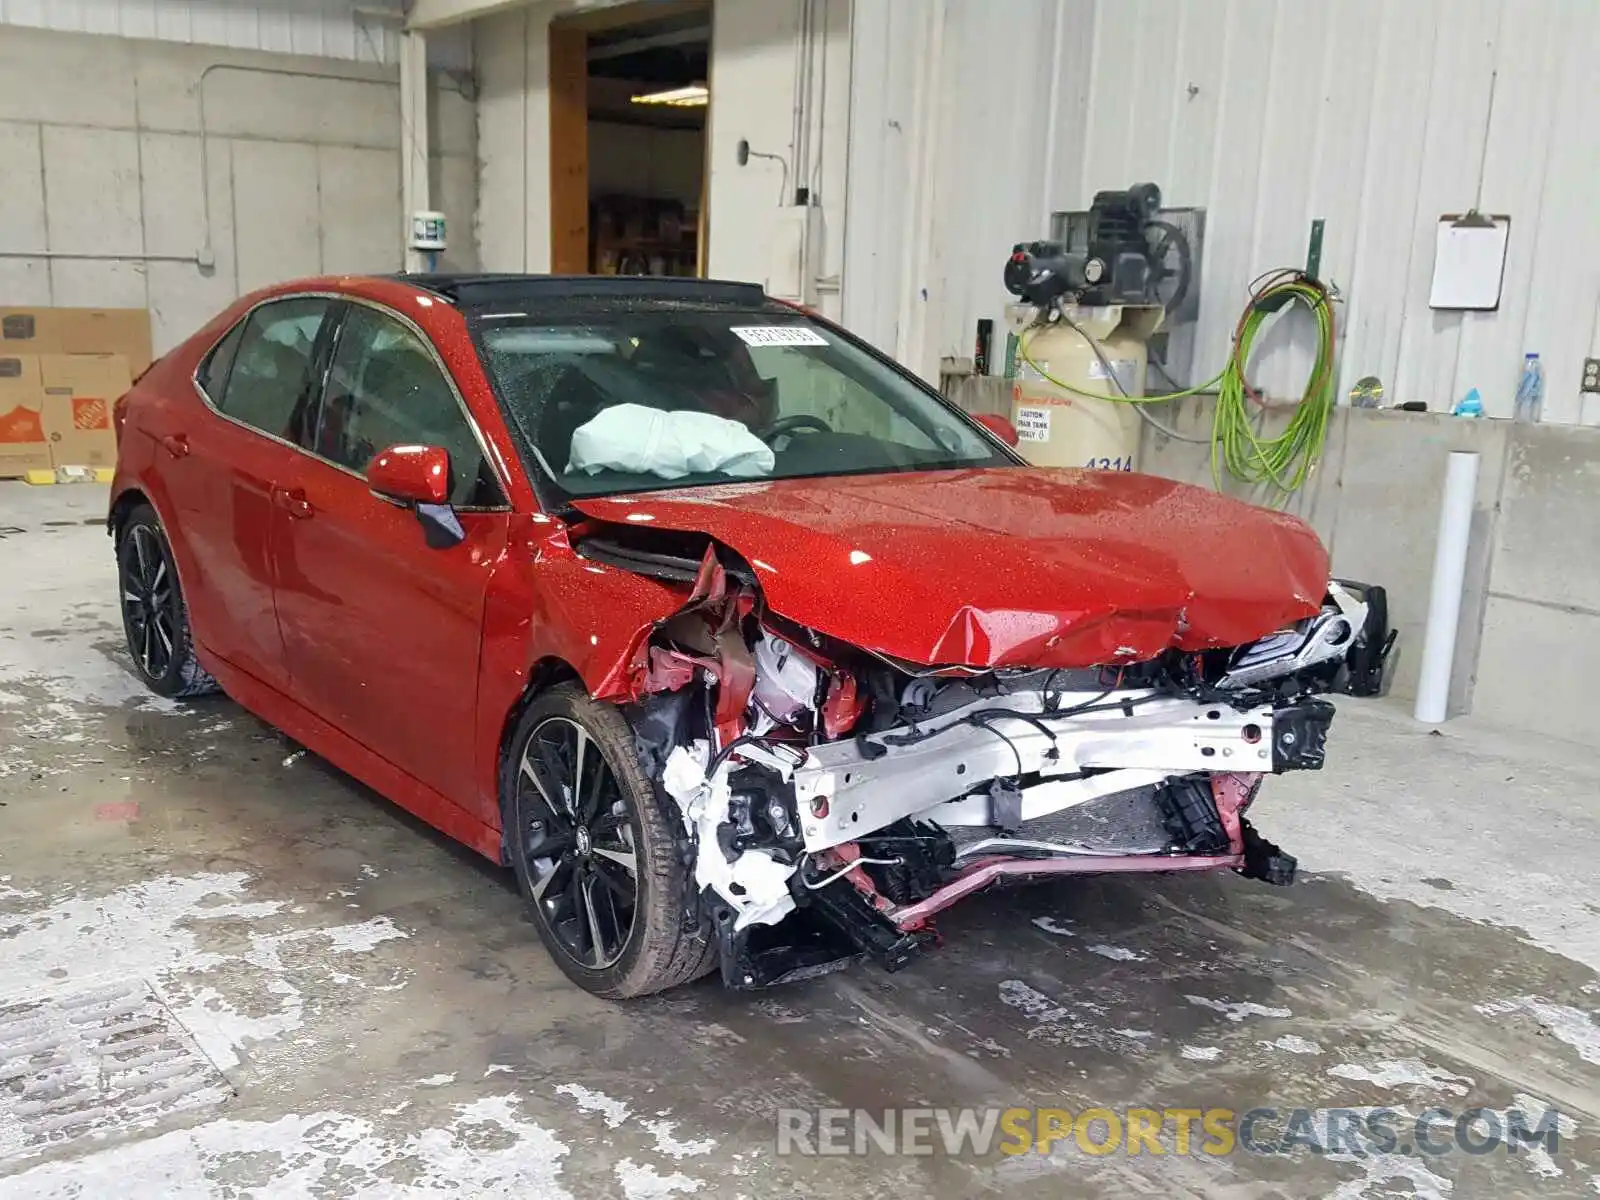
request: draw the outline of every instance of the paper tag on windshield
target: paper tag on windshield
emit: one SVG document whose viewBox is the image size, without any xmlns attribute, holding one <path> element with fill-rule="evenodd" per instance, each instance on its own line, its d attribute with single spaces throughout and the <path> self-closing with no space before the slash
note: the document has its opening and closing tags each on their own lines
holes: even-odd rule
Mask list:
<svg viewBox="0 0 1600 1200">
<path fill-rule="evenodd" d="M 825 346 L 829 344 L 823 336 L 810 327 L 793 325 L 775 326 L 752 326 L 730 327 L 730 331 L 748 345 L 754 347 L 787 346 Z"/>
</svg>

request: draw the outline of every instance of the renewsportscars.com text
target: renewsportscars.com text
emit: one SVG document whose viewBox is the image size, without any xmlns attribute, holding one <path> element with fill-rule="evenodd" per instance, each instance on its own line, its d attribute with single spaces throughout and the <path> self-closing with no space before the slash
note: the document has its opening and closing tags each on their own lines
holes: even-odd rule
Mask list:
<svg viewBox="0 0 1600 1200">
<path fill-rule="evenodd" d="M 902 1155 L 986 1156 L 994 1153 L 1014 1155 L 1072 1149 L 1090 1155 L 1280 1155 L 1302 1152 L 1356 1156 L 1518 1153 L 1540 1148 L 1553 1156 L 1560 1150 L 1560 1115 L 1554 1108 L 1531 1114 L 1515 1108 L 1426 1109 L 1416 1114 L 1395 1108 L 1261 1107 L 1240 1110 L 1220 1107 L 1119 1108 L 1092 1107 L 1076 1111 L 1055 1107 L 854 1109 L 848 1108 L 782 1109 L 776 1116 L 776 1153 L 801 1156 Z"/>
</svg>

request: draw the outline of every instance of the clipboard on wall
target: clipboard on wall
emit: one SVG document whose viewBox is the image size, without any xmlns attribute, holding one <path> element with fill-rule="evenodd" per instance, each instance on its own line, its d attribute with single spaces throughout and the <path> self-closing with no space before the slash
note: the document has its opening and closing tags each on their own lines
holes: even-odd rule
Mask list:
<svg viewBox="0 0 1600 1200">
<path fill-rule="evenodd" d="M 1490 311 L 1498 309 L 1501 296 L 1511 220 L 1510 215 L 1486 215 L 1472 211 L 1465 214 L 1444 214 L 1439 220 L 1436 231 L 1435 258 L 1429 303 L 1431 309 Z"/>
</svg>

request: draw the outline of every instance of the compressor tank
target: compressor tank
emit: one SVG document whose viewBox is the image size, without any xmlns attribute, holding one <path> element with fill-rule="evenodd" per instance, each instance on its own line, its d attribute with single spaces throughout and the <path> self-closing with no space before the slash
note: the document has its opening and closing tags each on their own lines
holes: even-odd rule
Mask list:
<svg viewBox="0 0 1600 1200">
<path fill-rule="evenodd" d="M 1165 310 L 1158 306 L 1106 306 L 1063 310 L 1083 333 L 1060 321 L 1016 330 L 1028 355 L 1018 352 L 1011 390 L 1013 423 L 1019 434 L 1018 450 L 1034 465 L 1053 467 L 1082 467 L 1134 471 L 1141 423 L 1135 405 L 1074 394 L 1050 382 L 1046 375 L 1081 392 L 1111 397 L 1144 395 L 1148 358 L 1147 341 L 1160 327 Z M 1099 356 L 1084 334 L 1099 344 Z M 1101 354 L 1116 374 L 1113 381 Z"/>
</svg>

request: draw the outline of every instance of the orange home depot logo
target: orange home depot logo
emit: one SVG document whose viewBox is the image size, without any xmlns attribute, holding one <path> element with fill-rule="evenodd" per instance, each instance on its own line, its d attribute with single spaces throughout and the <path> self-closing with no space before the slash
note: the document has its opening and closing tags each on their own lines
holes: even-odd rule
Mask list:
<svg viewBox="0 0 1600 1200">
<path fill-rule="evenodd" d="M 36 443 L 45 441 L 40 412 L 18 405 L 9 412 L 0 416 L 0 444 L 27 443 Z"/>
<path fill-rule="evenodd" d="M 73 426 L 75 430 L 88 431 L 107 429 L 110 425 L 108 404 L 104 398 L 73 397 L 71 402 Z"/>
</svg>

